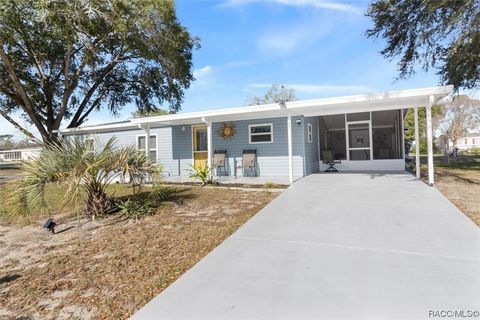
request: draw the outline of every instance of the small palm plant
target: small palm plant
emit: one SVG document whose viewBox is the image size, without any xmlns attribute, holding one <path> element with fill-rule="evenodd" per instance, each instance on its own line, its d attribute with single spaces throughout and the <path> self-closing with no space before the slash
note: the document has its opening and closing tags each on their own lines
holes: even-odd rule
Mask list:
<svg viewBox="0 0 480 320">
<path fill-rule="evenodd" d="M 202 184 L 202 186 L 204 186 L 213 182 L 213 168 L 208 166 L 208 165 L 196 167 L 191 165 L 189 170 L 190 172 L 190 177 L 194 179 L 195 180 L 200 180 Z"/>
<path fill-rule="evenodd" d="M 139 183 L 145 181 L 145 176 L 155 174 L 157 169 L 154 165 L 149 162 L 145 153 L 137 150 L 133 147 L 117 148 L 115 144 L 115 139 L 110 139 L 102 148 L 92 151 L 88 145 L 75 141 L 64 140 L 46 145 L 39 156 L 33 161 L 26 164 L 26 174 L 23 180 L 18 181 L 15 189 L 9 196 L 6 204 L 11 214 L 18 215 L 28 214 L 35 210 L 46 209 L 45 194 L 45 188 L 50 183 L 58 183 L 65 186 L 64 203 L 78 203 L 81 199 L 85 200 L 85 212 L 94 219 L 98 216 L 108 213 L 111 209 L 112 202 L 106 191 L 107 186 L 118 176 L 129 177 L 131 182 Z"/>
</svg>

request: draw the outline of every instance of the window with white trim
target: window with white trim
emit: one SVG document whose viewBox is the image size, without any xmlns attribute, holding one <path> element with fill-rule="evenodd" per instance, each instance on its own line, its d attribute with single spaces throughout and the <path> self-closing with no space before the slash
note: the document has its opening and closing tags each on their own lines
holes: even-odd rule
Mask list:
<svg viewBox="0 0 480 320">
<path fill-rule="evenodd" d="M 251 144 L 268 143 L 272 143 L 273 141 L 273 125 L 271 124 L 258 124 L 256 125 L 249 125 L 249 143 Z"/>
<path fill-rule="evenodd" d="M 154 135 L 150 135 L 149 146 L 149 151 L 148 156 L 149 154 L 149 160 L 154 163 L 157 163 L 157 136 L 155 133 Z M 144 135 L 141 135 L 137 136 L 137 149 L 140 150 L 145 150 L 146 148 L 146 136 Z"/>
<path fill-rule="evenodd" d="M 3 153 L 5 161 L 6 160 L 21 160 L 22 158 L 21 152 L 19 151 L 14 151 L 12 152 L 7 152 Z"/>
<path fill-rule="evenodd" d="M 313 141 L 313 127 L 311 123 L 308 123 L 307 126 L 307 138 L 309 143 L 312 143 Z"/>
</svg>

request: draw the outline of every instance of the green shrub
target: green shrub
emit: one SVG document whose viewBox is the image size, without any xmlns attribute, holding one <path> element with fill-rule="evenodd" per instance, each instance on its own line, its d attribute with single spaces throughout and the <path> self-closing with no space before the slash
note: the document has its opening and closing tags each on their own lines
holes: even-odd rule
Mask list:
<svg viewBox="0 0 480 320">
<path fill-rule="evenodd" d="M 106 191 L 108 185 L 118 176 L 123 177 L 129 176 L 133 183 L 144 184 L 144 178 L 157 172 L 158 168 L 148 160 L 145 153 L 137 150 L 133 147 L 116 147 L 116 139 L 112 138 L 105 145 L 92 151 L 90 145 L 74 140 L 61 140 L 56 143 L 46 144 L 38 157 L 32 161 L 24 164 L 25 170 L 24 178 L 14 182 L 15 186 L 13 192 L 9 195 L 5 204 L 11 214 L 16 216 L 27 215 L 35 211 L 46 210 L 45 191 L 48 184 L 57 183 L 63 186 L 63 205 L 81 202 L 85 202 L 85 213 L 91 216 L 93 220 L 98 216 L 110 213 L 111 207 L 111 198 Z"/>
<path fill-rule="evenodd" d="M 473 147 L 467 150 L 468 154 L 476 155 L 480 155 L 480 147 Z"/>
<path fill-rule="evenodd" d="M 264 188 L 274 188 L 275 186 L 275 184 L 271 182 L 268 181 L 264 183 Z"/>
<path fill-rule="evenodd" d="M 212 173 L 213 171 L 211 167 L 205 166 L 201 166 L 197 168 L 191 165 L 189 170 L 191 174 L 190 175 L 191 178 L 194 178 L 195 181 L 199 179 L 202 183 L 202 187 L 208 184 L 212 184 L 213 180 L 213 176 Z"/>
<path fill-rule="evenodd" d="M 140 217 L 148 215 L 153 215 L 154 211 L 148 202 L 143 201 L 139 200 L 128 199 L 125 201 L 119 201 L 116 205 L 119 211 L 119 213 L 128 217 L 136 220 Z"/>
</svg>

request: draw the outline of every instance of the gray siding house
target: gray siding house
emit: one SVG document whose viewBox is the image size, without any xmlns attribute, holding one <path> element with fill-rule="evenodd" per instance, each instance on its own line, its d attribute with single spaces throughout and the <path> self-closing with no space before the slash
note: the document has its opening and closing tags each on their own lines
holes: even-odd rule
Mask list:
<svg viewBox="0 0 480 320">
<path fill-rule="evenodd" d="M 211 165 L 216 151 L 226 151 L 226 163 L 220 175 L 236 177 L 246 174 L 242 161 L 244 152 L 254 152 L 256 161 L 253 175 L 265 177 L 288 177 L 290 182 L 310 174 L 323 171 L 327 168 L 325 161 L 332 157 L 339 162 L 335 167 L 340 171 L 404 171 L 405 163 L 403 118 L 408 108 L 427 107 L 427 136 L 430 147 L 432 143 L 431 122 L 431 106 L 452 92 L 452 86 L 436 87 L 321 99 L 299 101 L 188 113 L 184 113 L 133 119 L 127 121 L 60 130 L 61 136 L 91 143 L 98 149 L 112 137 L 116 137 L 118 146 L 133 145 L 146 152 L 152 161 L 163 165 L 167 176 L 188 176 L 190 166 Z M 429 182 L 433 184 L 433 166 Z M 433 157 L 431 151 L 429 157 L 433 165 Z"/>
</svg>

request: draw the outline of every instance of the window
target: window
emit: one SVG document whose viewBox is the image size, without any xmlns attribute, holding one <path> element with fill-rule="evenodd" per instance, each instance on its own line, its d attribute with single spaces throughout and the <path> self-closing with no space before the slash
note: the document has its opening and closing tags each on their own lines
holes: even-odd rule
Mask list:
<svg viewBox="0 0 480 320">
<path fill-rule="evenodd" d="M 249 125 L 249 144 L 264 143 L 269 143 L 273 142 L 273 131 L 272 124 L 261 124 L 257 125 Z"/>
<path fill-rule="evenodd" d="M 21 152 L 19 151 L 16 151 L 12 152 L 8 152 L 4 153 L 4 159 L 7 160 L 21 160 Z"/>
<path fill-rule="evenodd" d="M 466 145 L 468 145 L 468 139 L 465 138 L 464 143 Z"/>
<path fill-rule="evenodd" d="M 154 135 L 150 135 L 149 144 L 149 160 L 154 163 L 157 163 L 157 134 L 152 134 Z M 144 135 L 139 135 L 141 136 L 137 136 L 137 149 L 141 150 L 145 150 L 146 148 L 146 136 Z"/>
<path fill-rule="evenodd" d="M 312 143 L 313 141 L 313 127 L 311 123 L 308 123 L 307 126 L 307 138 L 309 143 Z"/>
</svg>

